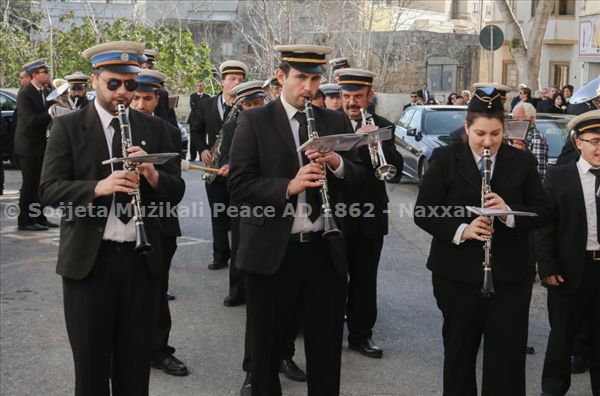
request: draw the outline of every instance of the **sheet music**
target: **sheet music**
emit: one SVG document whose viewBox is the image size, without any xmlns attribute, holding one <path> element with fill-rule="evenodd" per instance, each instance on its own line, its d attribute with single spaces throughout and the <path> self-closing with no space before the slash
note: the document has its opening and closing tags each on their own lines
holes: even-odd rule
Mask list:
<svg viewBox="0 0 600 396">
<path fill-rule="evenodd" d="M 102 162 L 103 165 L 117 163 L 122 163 L 126 159 L 131 162 L 142 163 L 150 163 L 158 165 L 161 165 L 167 162 L 171 159 L 179 156 L 179 153 L 158 153 L 156 154 L 150 154 L 137 156 L 133 157 L 123 158 L 114 158 L 106 160 Z"/>
<path fill-rule="evenodd" d="M 478 207 L 466 206 L 466 209 L 471 212 L 480 216 L 496 217 L 508 215 L 518 216 L 522 216 L 537 217 L 538 215 L 533 212 L 528 212 L 508 210 L 492 209 Z"/>
</svg>

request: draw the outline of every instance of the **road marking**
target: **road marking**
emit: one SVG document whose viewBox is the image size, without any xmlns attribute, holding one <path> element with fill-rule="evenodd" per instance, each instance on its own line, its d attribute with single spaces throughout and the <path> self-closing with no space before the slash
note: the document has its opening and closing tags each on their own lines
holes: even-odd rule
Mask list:
<svg viewBox="0 0 600 396">
<path fill-rule="evenodd" d="M 24 265 L 42 263 L 49 262 L 53 262 L 57 261 L 57 256 L 53 256 L 53 257 L 34 259 L 16 262 L 13 262 L 0 265 L 0 267 L 4 268 Z"/>
<path fill-rule="evenodd" d="M 178 246 L 183 246 L 199 244 L 204 243 L 211 243 L 214 241 L 210 240 L 206 240 L 198 238 L 195 238 L 184 236 L 180 237 L 179 237 Z M 179 242 L 182 240 L 189 240 L 186 242 Z"/>
</svg>

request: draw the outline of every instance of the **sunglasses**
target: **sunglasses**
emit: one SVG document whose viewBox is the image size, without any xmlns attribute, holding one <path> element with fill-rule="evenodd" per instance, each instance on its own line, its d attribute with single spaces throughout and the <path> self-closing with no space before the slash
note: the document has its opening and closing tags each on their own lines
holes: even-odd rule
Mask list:
<svg viewBox="0 0 600 396">
<path fill-rule="evenodd" d="M 138 81 L 134 79 L 122 80 L 116 79 L 112 79 L 106 80 L 101 77 L 99 77 L 107 83 L 107 87 L 109 91 L 116 91 L 123 83 L 128 92 L 132 92 L 136 90 L 138 86 Z"/>
<path fill-rule="evenodd" d="M 50 72 L 47 70 L 39 70 L 41 71 L 37 71 L 36 73 L 41 74 L 47 74 Z"/>
</svg>

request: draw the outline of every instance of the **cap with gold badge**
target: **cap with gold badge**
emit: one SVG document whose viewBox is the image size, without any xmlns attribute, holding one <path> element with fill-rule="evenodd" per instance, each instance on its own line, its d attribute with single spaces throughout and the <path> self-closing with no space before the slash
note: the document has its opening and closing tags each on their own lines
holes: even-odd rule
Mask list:
<svg viewBox="0 0 600 396">
<path fill-rule="evenodd" d="M 484 88 L 478 88 L 473 94 L 468 106 L 468 111 L 472 112 L 485 113 L 493 113 L 504 110 L 500 92 L 492 87 L 486 87 Z"/>
<path fill-rule="evenodd" d="M 347 68 L 335 70 L 335 74 L 340 78 L 338 84 L 341 90 L 358 90 L 362 88 L 369 87 L 373 86 L 373 81 L 377 74 L 373 72 L 366 70 Z"/>
<path fill-rule="evenodd" d="M 141 69 L 139 68 L 138 57 L 143 54 L 144 47 L 142 44 L 129 41 L 121 41 L 117 42 L 110 42 L 94 46 L 84 51 L 82 55 L 85 59 L 91 61 L 93 70 L 102 69 L 118 73 L 139 73 Z"/>
<path fill-rule="evenodd" d="M 349 61 L 349 59 L 344 57 L 340 57 L 342 58 L 336 58 L 329 61 L 329 63 L 331 66 L 332 73 L 333 72 L 339 69 L 345 68 L 349 68 L 351 67 Z"/>
<path fill-rule="evenodd" d="M 26 70 L 27 72 L 31 72 L 39 68 L 45 68 L 49 69 L 50 67 L 47 62 L 46 62 L 48 58 L 43 58 L 28 63 L 22 66 L 22 68 Z"/>
<path fill-rule="evenodd" d="M 333 49 L 329 47 L 313 45 L 282 45 L 273 47 L 276 51 L 281 52 L 281 60 L 286 63 L 291 67 L 301 72 L 308 73 L 322 73 L 325 71 L 323 65 L 327 64 L 325 57 L 333 51 Z"/>
<path fill-rule="evenodd" d="M 263 81 L 257 80 L 259 81 L 252 81 L 243 83 L 238 85 L 232 89 L 232 92 L 236 94 L 236 99 L 242 101 L 247 101 L 252 100 L 259 97 L 264 97 Z"/>
<path fill-rule="evenodd" d="M 241 74 L 245 77 L 249 72 L 248 66 L 244 63 L 239 61 L 233 60 L 222 62 L 219 68 L 220 73 L 223 78 L 228 74 Z"/>
<path fill-rule="evenodd" d="M 76 72 L 74 73 L 65 77 L 65 78 L 73 88 L 87 88 L 90 78 L 90 77 L 86 75 L 81 72 Z"/>
<path fill-rule="evenodd" d="M 158 90 L 162 85 L 167 78 L 166 75 L 158 71 L 150 69 L 144 69 L 139 73 L 137 78 L 138 84 L 137 91 L 151 91 Z"/>
<path fill-rule="evenodd" d="M 340 86 L 337 84 L 324 84 L 319 87 L 319 89 L 327 96 L 340 96 Z"/>
<path fill-rule="evenodd" d="M 584 133 L 600 133 L 600 110 L 592 110 L 594 111 L 589 111 L 577 116 L 569 121 L 568 126 L 569 130 L 574 131 L 576 136 L 578 136 Z"/>
<path fill-rule="evenodd" d="M 506 99 L 506 95 L 512 91 L 512 88 L 506 85 L 495 83 L 476 83 L 473 85 L 476 89 L 479 88 L 493 88 L 497 90 L 500 95 L 501 99 L 501 100 L 505 101 Z"/>
</svg>

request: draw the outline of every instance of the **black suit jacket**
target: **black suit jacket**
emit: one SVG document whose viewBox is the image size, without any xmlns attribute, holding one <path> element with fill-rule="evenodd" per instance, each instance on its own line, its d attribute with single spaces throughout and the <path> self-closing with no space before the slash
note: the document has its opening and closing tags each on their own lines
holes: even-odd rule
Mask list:
<svg viewBox="0 0 600 396">
<path fill-rule="evenodd" d="M 219 133 L 223 124 L 218 108 L 218 103 L 222 96 L 220 94 L 207 100 L 203 100 L 199 102 L 199 109 L 196 120 L 196 127 L 191 131 L 193 143 L 201 154 L 205 149 L 209 149 L 213 146 L 217 136 Z"/>
<path fill-rule="evenodd" d="M 161 120 L 165 125 L 168 131 L 174 151 L 180 155 L 180 156 L 169 161 L 168 167 L 173 163 L 180 169 L 181 165 L 182 146 L 181 139 L 181 131 L 165 121 L 161 119 Z M 180 236 L 182 235 L 178 218 L 173 216 L 168 215 L 160 218 L 160 233 L 165 235 L 174 236 Z M 161 170 L 162 165 L 156 167 Z"/>
<path fill-rule="evenodd" d="M 263 107 L 242 111 L 238 118 L 238 123 L 230 153 L 229 189 L 233 200 L 249 206 L 272 206 L 275 210 L 274 216 L 244 217 L 240 218 L 240 239 L 236 259 L 236 267 L 249 272 L 267 275 L 275 273 L 279 267 L 286 251 L 292 230 L 293 216 L 284 216 L 286 208 L 295 208 L 297 201 L 297 194 L 286 199 L 288 185 L 297 173 L 300 167 L 290 125 L 280 98 Z M 345 188 L 357 188 L 364 176 L 364 171 L 355 152 L 342 153 L 345 169 L 345 179 L 338 179 L 328 171 L 328 181 L 331 205 L 335 212 L 335 203 L 340 202 L 339 192 Z M 317 131 L 320 136 L 342 133 L 353 133 L 349 120 L 344 114 L 314 106 L 314 111 Z M 328 240 L 331 256 L 338 273 L 346 273 L 344 237 Z"/>
<path fill-rule="evenodd" d="M 219 158 L 219 168 L 229 163 L 229 157 L 235 131 L 237 127 L 238 121 L 237 117 L 232 120 L 226 123 L 222 127 L 223 133 L 223 137 L 221 149 L 221 154 Z"/>
<path fill-rule="evenodd" d="M 387 194 L 385 182 L 375 178 L 375 172 L 367 145 L 357 149 L 359 157 L 366 172 L 365 180 L 361 184 L 360 189 L 343 194 L 347 210 L 354 204 L 359 204 L 360 216 L 354 217 L 349 215 L 344 218 L 344 228 L 345 236 L 351 236 L 361 232 L 364 237 L 372 238 L 388 234 L 388 216 L 387 212 L 389 199 Z M 397 150 L 394 142 L 393 125 L 390 121 L 377 115 L 371 115 L 375 125 L 381 128 L 391 126 L 392 130 L 392 137 L 382 143 L 383 151 L 387 163 L 395 166 L 398 174 L 402 174 L 403 164 L 403 158 Z"/>
<path fill-rule="evenodd" d="M 482 263 L 484 258 L 483 241 L 468 240 L 458 245 L 452 243 L 455 233 L 462 223 L 471 223 L 477 216 L 467 217 L 466 205 L 481 207 L 481 189 L 482 179 L 468 143 L 464 142 L 434 149 L 430 162 L 429 167 L 422 180 L 415 208 L 415 223 L 433 236 L 427 267 L 436 274 L 447 278 L 469 283 L 483 282 Z M 492 246 L 492 266 L 494 279 L 503 282 L 519 281 L 531 276 L 534 272 L 534 261 L 531 255 L 528 232 L 542 225 L 543 217 L 548 215 L 549 203 L 545 196 L 537 168 L 537 161 L 531 153 L 520 150 L 503 143 L 498 152 L 496 163 L 491 181 L 491 189 L 501 197 L 512 210 L 538 213 L 539 217 L 515 216 L 516 228 L 510 228 L 495 218 Z M 436 206 L 452 207 L 449 217 L 438 208 L 437 213 L 439 217 L 432 216 L 429 207 Z"/>
<path fill-rule="evenodd" d="M 170 108 L 169 107 L 169 94 L 165 89 L 161 88 L 157 92 L 159 97 L 159 101 L 155 109 L 155 115 L 161 118 L 173 126 L 178 127 L 175 110 Z"/>
<path fill-rule="evenodd" d="M 68 220 L 64 216 L 61 220 L 57 273 L 65 277 L 78 280 L 83 278 L 91 271 L 99 251 L 110 207 L 112 203 L 112 196 L 105 196 L 94 199 L 94 189 L 99 181 L 109 176 L 111 172 L 111 166 L 100 164 L 110 156 L 105 136 L 95 105 L 89 105 L 85 109 L 56 118 L 54 121 L 43 165 L 40 186 L 40 197 L 44 205 L 57 207 L 64 203 L 87 207 L 90 203 L 96 207 L 106 207 L 106 214 L 102 217 L 85 214 Z M 171 139 L 164 123 L 155 117 L 130 110 L 129 119 L 132 133 L 133 145 L 142 147 L 147 153 L 173 152 Z M 140 187 L 143 207 L 168 202 L 175 206 L 182 199 L 185 189 L 185 184 L 180 174 L 180 170 L 175 161 L 165 163 L 159 170 L 159 187 L 158 192 L 151 188 L 142 176 Z M 158 217 L 149 217 L 151 209 L 147 209 L 147 216 L 143 219 L 148 239 L 155 249 L 144 256 L 151 274 L 158 276 L 162 270 Z"/>
<path fill-rule="evenodd" d="M 431 98 L 431 92 L 428 90 L 427 89 L 428 97 L 429 98 L 425 98 L 424 95 L 424 91 L 422 89 L 417 91 L 417 95 L 425 102 L 430 98 Z"/>
<path fill-rule="evenodd" d="M 538 102 L 536 106 L 536 111 L 539 113 L 547 113 L 551 111 L 551 109 L 554 105 L 552 99 L 546 99 Z"/>
<path fill-rule="evenodd" d="M 194 126 L 196 121 L 197 114 L 199 110 L 199 104 L 201 100 L 210 99 L 211 96 L 205 93 L 200 94 L 196 92 L 190 96 L 190 108 L 191 110 L 187 122 L 190 126 Z"/>
<path fill-rule="evenodd" d="M 544 187 L 550 202 L 551 215 L 550 226 L 535 231 L 536 241 L 536 256 L 540 278 L 544 278 L 553 275 L 560 275 L 565 279 L 564 283 L 558 286 L 551 286 L 544 284 L 548 289 L 562 293 L 571 294 L 577 290 L 580 284 L 585 262 L 586 241 L 588 232 L 584 196 L 576 161 L 572 161 L 566 165 L 553 167 L 549 167 L 544 182 Z"/>
<path fill-rule="evenodd" d="M 15 132 L 15 139 L 14 150 L 15 154 L 23 156 L 43 156 L 46 148 L 46 140 L 47 129 L 52 119 L 47 110 L 54 102 L 48 102 L 44 103 L 38 90 L 31 82 L 30 84 L 20 90 L 17 96 L 18 119 L 17 128 Z M 44 88 L 44 96 L 47 97 L 51 91 Z"/>
</svg>

